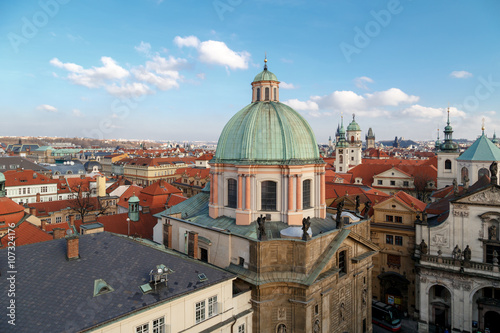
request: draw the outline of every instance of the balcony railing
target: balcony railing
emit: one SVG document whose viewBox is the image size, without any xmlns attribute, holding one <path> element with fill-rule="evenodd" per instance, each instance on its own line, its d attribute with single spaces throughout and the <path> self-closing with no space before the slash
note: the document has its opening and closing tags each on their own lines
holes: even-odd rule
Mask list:
<svg viewBox="0 0 500 333">
<path fill-rule="evenodd" d="M 460 259 L 456 259 L 449 257 L 444 257 L 437 255 L 425 255 L 421 254 L 420 257 L 420 262 L 426 262 L 441 265 L 453 266 L 465 271 L 471 271 L 471 270 L 487 272 L 500 272 L 500 266 L 497 264 L 493 264 L 481 262 L 471 261 L 467 261 Z"/>
</svg>

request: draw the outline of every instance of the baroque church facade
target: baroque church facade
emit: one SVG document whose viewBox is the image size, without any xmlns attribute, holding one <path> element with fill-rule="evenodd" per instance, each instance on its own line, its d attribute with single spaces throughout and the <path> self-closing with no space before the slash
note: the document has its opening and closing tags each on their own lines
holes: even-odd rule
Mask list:
<svg viewBox="0 0 500 333">
<path fill-rule="evenodd" d="M 306 120 L 293 109 L 279 101 L 279 82 L 276 76 L 265 65 L 263 71 L 257 75 L 252 83 L 252 102 L 232 117 L 222 131 L 214 157 L 211 163 L 210 182 L 201 193 L 157 215 L 158 223 L 154 229 L 154 240 L 164 245 L 228 270 L 238 275 L 237 289 L 250 288 L 253 318 L 249 332 L 371 332 L 371 304 L 372 256 L 377 253 L 378 247 L 370 241 L 369 221 L 358 213 L 339 210 L 335 216 L 327 212 L 325 202 L 325 164 L 320 156 L 315 136 Z M 360 126 L 348 128 L 353 144 L 360 140 Z"/>
<path fill-rule="evenodd" d="M 438 155 L 438 184 L 442 187 L 446 185 L 453 185 L 453 190 L 449 196 L 429 205 L 423 219 L 416 222 L 416 240 L 419 244 L 415 250 L 417 277 L 416 287 L 417 307 L 419 314 L 419 332 L 429 332 L 432 326 L 438 325 L 459 332 L 473 332 L 487 329 L 491 332 L 500 332 L 500 271 L 498 257 L 500 253 L 500 236 L 498 232 L 500 225 L 500 186 L 498 186 L 498 175 L 497 164 L 500 160 L 500 149 L 484 135 L 484 126 L 482 134 L 465 152 L 459 155 L 458 146 L 451 138 L 452 129 L 448 117 L 448 122 L 445 128 L 445 142 L 441 143 Z M 445 208 L 439 213 L 440 206 Z"/>
</svg>

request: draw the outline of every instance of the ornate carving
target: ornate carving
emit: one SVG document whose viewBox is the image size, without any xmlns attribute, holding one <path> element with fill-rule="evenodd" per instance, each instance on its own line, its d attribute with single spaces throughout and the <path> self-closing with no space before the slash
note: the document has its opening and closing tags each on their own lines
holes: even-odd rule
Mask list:
<svg viewBox="0 0 500 333">
<path fill-rule="evenodd" d="M 284 307 L 280 307 L 279 309 L 278 307 L 277 319 L 280 320 L 286 320 L 286 309 Z"/>
<path fill-rule="evenodd" d="M 488 229 L 488 239 L 491 240 L 497 240 L 497 229 L 496 225 L 491 225 Z"/>
<path fill-rule="evenodd" d="M 432 245 L 443 246 L 447 247 L 448 245 L 448 240 L 445 234 L 435 234 L 434 235 L 432 238 Z"/>
<path fill-rule="evenodd" d="M 456 207 L 453 211 L 453 216 L 458 216 L 467 217 L 469 216 L 469 212 L 467 211 L 457 210 Z"/>
<path fill-rule="evenodd" d="M 500 204 L 500 189 L 494 187 L 466 198 L 467 201 L 472 203 L 491 204 L 489 205 L 499 206 Z"/>
</svg>

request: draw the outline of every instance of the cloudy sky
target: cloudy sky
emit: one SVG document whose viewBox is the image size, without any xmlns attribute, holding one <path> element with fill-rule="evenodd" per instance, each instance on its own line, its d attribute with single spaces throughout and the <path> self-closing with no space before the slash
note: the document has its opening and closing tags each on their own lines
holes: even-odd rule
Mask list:
<svg viewBox="0 0 500 333">
<path fill-rule="evenodd" d="M 327 142 L 329 135 L 333 136 L 342 114 L 347 124 L 355 113 L 364 135 L 371 126 L 378 140 L 392 139 L 396 136 L 419 140 L 435 140 L 438 127 L 442 133 L 446 120 L 446 110 L 449 104 L 455 138 L 474 138 L 481 133 L 481 122 L 484 117 L 488 136 L 500 130 L 500 7 L 499 1 L 376 1 L 226 0 L 188 1 L 158 0 L 114 1 L 41 0 L 37 1 L 0 1 L 0 114 L 2 121 L 2 135 L 19 135 L 216 141 L 224 125 L 235 113 L 250 102 L 252 78 L 262 70 L 264 55 L 267 51 L 268 66 L 281 82 L 280 99 L 298 111 L 309 121 L 319 142 Z"/>
</svg>

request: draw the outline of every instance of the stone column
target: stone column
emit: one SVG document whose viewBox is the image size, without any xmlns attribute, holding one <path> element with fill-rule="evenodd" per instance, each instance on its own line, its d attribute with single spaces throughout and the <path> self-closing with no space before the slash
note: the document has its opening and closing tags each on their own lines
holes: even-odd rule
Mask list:
<svg viewBox="0 0 500 333">
<path fill-rule="evenodd" d="M 237 208 L 238 210 L 242 210 L 243 194 L 243 175 L 239 174 L 238 177 L 238 189 Z"/>
<path fill-rule="evenodd" d="M 302 180 L 301 182 L 302 175 L 296 175 L 296 211 L 300 211 L 303 209 L 302 204 Z"/>
<path fill-rule="evenodd" d="M 245 210 L 251 210 L 250 208 L 251 200 L 250 202 L 251 196 L 250 198 L 251 193 L 250 188 L 250 175 L 245 175 L 246 179 L 245 186 Z"/>
</svg>

